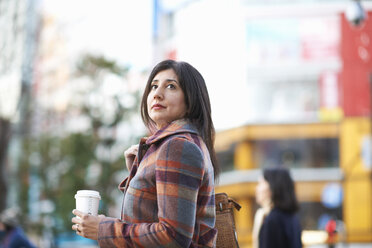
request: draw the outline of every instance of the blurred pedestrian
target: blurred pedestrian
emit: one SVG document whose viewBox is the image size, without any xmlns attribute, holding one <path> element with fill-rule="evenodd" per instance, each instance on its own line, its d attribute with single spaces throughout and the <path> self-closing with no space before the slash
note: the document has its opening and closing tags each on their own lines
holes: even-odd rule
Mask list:
<svg viewBox="0 0 372 248">
<path fill-rule="evenodd" d="M 301 226 L 298 218 L 296 214 L 299 208 L 295 193 L 294 183 L 287 169 L 281 168 L 273 168 L 271 169 L 265 169 L 262 176 L 259 179 L 256 189 L 256 201 L 260 206 L 255 215 L 252 236 L 253 234 L 253 244 L 255 248 L 302 248 L 301 235 Z"/>
<path fill-rule="evenodd" d="M 218 172 L 213 144 L 214 140 L 214 129 L 211 117 L 211 106 L 205 82 L 201 74 L 192 66 L 185 62 L 178 62 L 171 60 L 165 60 L 155 66 L 150 75 L 142 98 L 141 107 L 142 118 L 150 133 L 151 137 L 141 139 L 140 144 L 132 146 L 125 153 L 126 165 L 131 174 L 118 187 L 125 193 L 124 197 L 121 220 L 102 216 L 97 217 L 84 214 L 76 210 L 72 212 L 80 218 L 73 217 L 73 228 L 80 236 L 98 240 L 100 247 L 214 247 L 218 231 L 214 228 L 215 221 L 214 179 Z"/>
<path fill-rule="evenodd" d="M 328 248 L 334 248 L 337 238 L 337 228 L 335 219 L 331 218 L 326 224 L 325 228 L 328 235 L 327 241 L 328 245 Z"/>
<path fill-rule="evenodd" d="M 0 215 L 0 248 L 36 248 L 28 239 L 22 228 L 19 226 L 18 219 L 18 210 L 13 208 L 14 209 L 7 209 L 3 211 Z"/>
</svg>

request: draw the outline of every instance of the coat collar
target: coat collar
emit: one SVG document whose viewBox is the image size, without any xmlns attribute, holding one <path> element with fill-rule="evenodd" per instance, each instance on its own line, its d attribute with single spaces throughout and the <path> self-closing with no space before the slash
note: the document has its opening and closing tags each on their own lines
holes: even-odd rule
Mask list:
<svg viewBox="0 0 372 248">
<path fill-rule="evenodd" d="M 146 140 L 146 144 L 149 145 L 155 143 L 160 140 L 172 135 L 182 133 L 187 133 L 198 134 L 196 127 L 188 122 L 188 121 L 184 119 L 179 119 L 181 120 L 176 120 L 172 122 L 166 126 L 161 129 L 157 131 L 151 136 Z"/>
</svg>

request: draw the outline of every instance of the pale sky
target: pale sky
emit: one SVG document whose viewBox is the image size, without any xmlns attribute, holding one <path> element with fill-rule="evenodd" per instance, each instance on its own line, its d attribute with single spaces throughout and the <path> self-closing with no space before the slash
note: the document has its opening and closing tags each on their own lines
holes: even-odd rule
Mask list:
<svg viewBox="0 0 372 248">
<path fill-rule="evenodd" d="M 136 68 L 141 68 L 149 66 L 152 61 L 151 33 L 152 27 L 152 1 L 146 0 L 135 0 L 137 1 L 122 0 L 43 0 L 44 13 L 48 13 L 55 16 L 61 24 L 61 29 L 66 36 L 69 48 L 72 49 L 73 54 L 77 54 L 85 51 L 89 51 L 93 53 L 102 54 L 109 58 L 114 59 L 124 64 L 129 64 Z"/>
<path fill-rule="evenodd" d="M 240 0 L 196 0 L 187 4 L 185 0 L 163 0 L 167 5 L 167 9 L 179 9 L 173 17 L 174 33 L 165 43 L 176 48 L 177 54 L 177 59 L 188 62 L 201 72 L 206 81 L 210 96 L 212 108 L 212 116 L 217 131 L 243 125 L 249 121 L 257 107 L 247 99 L 253 99 L 252 95 L 258 92 L 248 84 L 247 58 L 247 19 L 250 14 L 245 11 L 250 10 L 254 12 L 250 7 L 244 9 Z M 152 39 L 153 11 L 153 0 L 42 0 L 45 12 L 55 16 L 58 20 L 59 28 L 65 37 L 71 56 L 78 56 L 85 52 L 101 55 L 125 65 L 129 65 L 135 70 L 151 69 L 154 63 L 154 55 Z M 278 10 L 272 7 L 268 9 L 272 11 L 268 16 L 274 15 Z M 314 26 L 313 20 L 311 26 L 306 28 L 306 33 Z M 312 14 L 316 14 L 318 10 L 312 8 Z M 285 71 L 281 74 L 286 81 Z M 261 5 L 258 14 L 263 10 Z M 179 3 L 183 8 L 177 8 Z M 251 53 L 250 59 L 254 58 Z M 308 11 L 304 6 L 303 10 Z M 280 67 L 281 71 L 285 67 Z"/>
<path fill-rule="evenodd" d="M 236 33 L 242 33 L 238 23 L 243 24 L 236 13 L 237 0 L 231 2 L 222 0 L 213 0 L 213 11 L 210 7 L 211 1 L 195 1 L 192 9 L 186 9 L 184 18 L 180 14 L 182 23 L 177 23 L 179 28 L 177 35 L 177 47 L 178 59 L 186 61 L 196 67 L 203 75 L 206 81 L 212 103 L 212 115 L 216 129 L 223 129 L 243 123 L 242 115 L 232 107 L 243 106 L 244 91 L 236 89 L 244 85 L 244 69 L 242 59 L 243 37 L 237 38 Z M 152 27 L 153 23 L 152 0 L 138 0 L 134 1 L 126 0 L 43 0 L 44 13 L 52 15 L 57 19 L 62 33 L 66 40 L 70 56 L 78 56 L 85 52 L 96 54 L 103 54 L 108 58 L 117 60 L 119 63 L 131 65 L 133 69 L 149 69 L 153 66 Z M 205 11 L 209 12 L 209 18 L 205 19 Z M 166 8 L 173 8 L 169 1 Z M 182 5 L 183 1 L 174 1 Z M 202 26 L 200 20 L 206 20 Z M 196 18 L 190 19 L 190 14 Z M 201 38 L 195 39 L 195 35 Z M 231 62 L 236 63 L 233 67 Z"/>
</svg>

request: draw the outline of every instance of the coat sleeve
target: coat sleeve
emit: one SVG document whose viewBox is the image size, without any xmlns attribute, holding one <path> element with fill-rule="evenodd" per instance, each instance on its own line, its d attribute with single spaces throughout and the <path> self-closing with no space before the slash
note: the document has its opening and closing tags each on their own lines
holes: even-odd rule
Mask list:
<svg viewBox="0 0 372 248">
<path fill-rule="evenodd" d="M 158 212 L 158 222 L 154 223 L 143 223 L 129 224 L 113 218 L 106 218 L 100 222 L 98 240 L 100 247 L 189 247 L 192 241 L 195 226 L 197 206 L 197 198 L 199 189 L 205 172 L 203 154 L 197 145 L 182 138 L 173 138 L 163 143 L 157 152 L 155 175 L 157 196 Z"/>
</svg>

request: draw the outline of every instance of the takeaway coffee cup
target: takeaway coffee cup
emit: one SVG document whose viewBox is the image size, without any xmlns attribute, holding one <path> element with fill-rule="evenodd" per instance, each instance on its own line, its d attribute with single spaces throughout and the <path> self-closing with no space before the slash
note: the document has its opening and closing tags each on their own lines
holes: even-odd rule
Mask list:
<svg viewBox="0 0 372 248">
<path fill-rule="evenodd" d="M 78 190 L 76 194 L 75 193 L 76 205 L 76 209 L 84 213 L 89 214 L 96 216 L 98 215 L 99 202 L 101 198 L 99 193 L 98 191 L 88 190 Z"/>
</svg>

